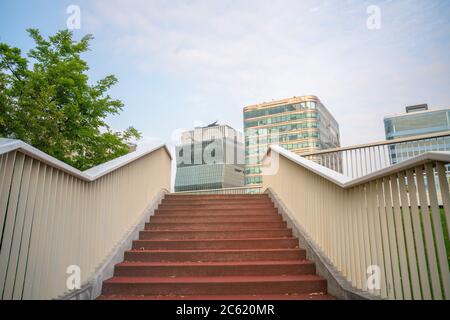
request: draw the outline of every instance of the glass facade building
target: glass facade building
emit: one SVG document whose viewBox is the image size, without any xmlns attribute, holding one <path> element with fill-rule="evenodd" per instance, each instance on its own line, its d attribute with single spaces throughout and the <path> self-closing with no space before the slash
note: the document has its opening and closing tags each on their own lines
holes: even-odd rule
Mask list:
<svg viewBox="0 0 450 320">
<path fill-rule="evenodd" d="M 309 95 L 247 106 L 243 109 L 245 140 L 245 176 L 247 186 L 258 186 L 262 184 L 262 178 L 260 162 L 270 144 L 278 144 L 285 148 L 298 154 L 323 149 L 339 147 L 340 143 L 339 127 L 338 123 L 317 97 Z"/>
<path fill-rule="evenodd" d="M 200 127 L 193 130 L 182 133 L 180 145 L 176 146 L 177 170 L 176 169 L 175 188 L 175 192 L 185 191 L 227 188 L 244 186 L 244 156 L 243 137 L 241 133 L 226 125 L 213 125 L 206 127 Z"/>
<path fill-rule="evenodd" d="M 450 130 L 450 108 L 437 110 L 429 110 L 426 105 L 406 107 L 406 113 L 398 115 L 388 116 L 384 118 L 385 135 L 387 140 L 393 140 L 400 138 L 426 134 L 442 132 Z M 450 137 L 442 137 L 442 138 L 426 140 L 420 143 L 412 142 L 408 142 L 395 145 L 389 147 L 390 160 L 393 165 L 418 155 L 427 151 L 450 151 Z"/>
</svg>

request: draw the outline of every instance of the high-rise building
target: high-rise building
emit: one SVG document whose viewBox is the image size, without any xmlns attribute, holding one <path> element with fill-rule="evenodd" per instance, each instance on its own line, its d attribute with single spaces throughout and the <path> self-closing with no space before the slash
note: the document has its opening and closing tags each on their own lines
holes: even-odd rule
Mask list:
<svg viewBox="0 0 450 320">
<path fill-rule="evenodd" d="M 176 147 L 177 168 L 175 182 L 175 192 L 183 191 L 227 188 L 244 186 L 244 156 L 243 137 L 242 133 L 226 125 L 218 125 L 215 123 L 205 127 L 198 127 L 193 130 L 183 132 L 181 136 L 181 144 Z"/>
<path fill-rule="evenodd" d="M 406 113 L 396 115 L 388 116 L 384 118 L 385 135 L 387 140 L 393 140 L 406 137 L 448 131 L 450 130 L 450 108 L 435 110 L 429 110 L 426 104 L 411 106 L 406 107 Z M 390 160 L 392 164 L 395 164 L 427 151 L 450 151 L 450 136 L 435 139 L 431 139 L 419 142 L 409 142 L 393 145 L 389 147 Z"/>
<path fill-rule="evenodd" d="M 324 149 L 340 147 L 339 125 L 332 115 L 316 96 L 308 95 L 247 106 L 243 110 L 244 118 L 246 171 L 246 186 L 260 186 L 262 182 L 261 166 L 260 162 L 270 144 L 278 144 L 285 148 L 298 154 Z"/>
</svg>

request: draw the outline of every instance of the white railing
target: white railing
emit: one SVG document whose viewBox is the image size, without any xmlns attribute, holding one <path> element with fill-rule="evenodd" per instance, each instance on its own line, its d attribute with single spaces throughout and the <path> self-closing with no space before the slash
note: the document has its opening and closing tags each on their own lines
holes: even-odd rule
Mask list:
<svg viewBox="0 0 450 320">
<path fill-rule="evenodd" d="M 68 291 L 66 284 L 68 267 L 72 265 L 79 267 L 81 272 L 81 282 L 85 283 L 126 232 L 139 220 L 150 200 L 163 189 L 170 188 L 171 156 L 165 145 L 133 152 L 86 171 L 81 172 L 20 141 L 0 138 L 0 298 L 5 299 L 45 299 L 54 298 Z"/>
<path fill-rule="evenodd" d="M 258 194 L 262 192 L 262 187 L 235 187 L 231 188 L 210 189 L 200 190 L 196 190 L 186 191 L 176 192 L 172 194 L 181 195 L 191 195 L 212 194 Z"/>
<path fill-rule="evenodd" d="M 326 167 L 352 178 L 360 177 L 382 169 L 416 156 L 426 152 L 439 151 L 447 151 L 450 143 L 450 131 L 435 133 L 383 141 L 346 147 L 336 148 L 317 151 L 299 154 L 304 158 L 314 161 Z"/>
<path fill-rule="evenodd" d="M 263 172 L 268 165 L 279 164 L 275 174 L 265 175 L 263 180 L 264 188 L 273 190 L 294 216 L 295 220 L 341 273 L 355 287 L 389 299 L 450 299 L 449 250 L 448 244 L 450 213 L 450 195 L 445 166 L 450 163 L 450 152 L 429 152 L 356 179 L 352 179 L 288 151 L 278 146 L 272 146 L 264 160 Z M 439 206 L 437 193 L 441 193 L 443 206 Z M 380 277 L 380 287 L 375 280 L 378 273 Z M 373 272 L 375 277 L 367 278 Z"/>
</svg>

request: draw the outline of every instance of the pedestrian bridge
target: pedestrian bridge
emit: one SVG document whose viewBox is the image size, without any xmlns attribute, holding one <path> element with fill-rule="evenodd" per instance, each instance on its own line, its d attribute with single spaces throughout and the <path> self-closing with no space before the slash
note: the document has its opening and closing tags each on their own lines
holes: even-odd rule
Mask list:
<svg viewBox="0 0 450 320">
<path fill-rule="evenodd" d="M 447 168 L 450 163 L 450 152 L 431 151 L 416 155 L 401 163 L 392 164 L 382 158 L 380 151 L 370 158 L 365 158 L 355 151 L 381 146 L 371 145 L 351 149 L 333 150 L 329 154 L 319 153 L 300 156 L 278 146 L 272 146 L 265 157 L 263 186 L 256 191 L 266 194 L 305 250 L 306 257 L 316 264 L 317 273 L 327 280 L 329 293 L 337 298 L 348 299 L 450 299 L 449 252 L 450 191 Z M 123 260 L 124 252 L 130 248 L 164 199 L 169 197 L 172 158 L 165 145 L 139 150 L 83 172 L 77 170 L 20 141 L 0 138 L 0 292 L 2 299 L 94 299 L 101 295 L 103 282 L 113 276 L 115 265 Z M 237 194 L 254 193 L 256 189 L 237 188 L 176 194 Z M 378 168 L 368 164 L 380 162 Z"/>
</svg>

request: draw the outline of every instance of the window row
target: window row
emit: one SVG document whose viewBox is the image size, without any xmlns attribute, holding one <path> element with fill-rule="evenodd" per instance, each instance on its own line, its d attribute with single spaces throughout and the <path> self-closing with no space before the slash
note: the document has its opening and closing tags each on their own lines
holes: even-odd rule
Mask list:
<svg viewBox="0 0 450 320">
<path fill-rule="evenodd" d="M 294 104 L 290 104 L 264 109 L 253 110 L 245 112 L 244 113 L 244 119 L 259 117 L 276 114 L 288 112 L 296 110 L 307 109 L 315 109 L 316 107 L 316 102 L 312 101 L 306 101 L 308 102 L 303 102 Z"/>
<path fill-rule="evenodd" d="M 289 124 L 282 125 L 276 126 L 270 128 L 250 129 L 246 129 L 245 132 L 246 137 L 257 135 L 276 134 L 280 132 L 291 131 L 306 128 L 318 128 L 319 126 L 318 122 L 316 121 L 312 121 L 310 122 L 305 122 Z"/>
<path fill-rule="evenodd" d="M 261 184 L 262 182 L 262 176 L 258 176 L 254 177 L 246 177 L 246 184 Z"/>
<path fill-rule="evenodd" d="M 251 168 L 246 168 L 245 170 L 245 174 L 258 174 L 262 173 L 262 171 L 260 167 L 249 167 Z"/>
<path fill-rule="evenodd" d="M 247 122 L 244 123 L 244 127 L 247 128 L 258 126 L 266 125 L 276 123 L 292 121 L 298 120 L 305 119 L 319 118 L 319 115 L 315 112 L 308 112 L 306 113 L 301 113 L 289 114 L 281 116 L 272 117 L 258 120 Z"/>
<path fill-rule="evenodd" d="M 267 144 L 267 140 L 269 143 L 276 142 L 280 142 L 291 141 L 309 138 L 319 138 L 321 133 L 317 132 L 300 132 L 302 133 L 292 134 L 288 134 L 280 135 L 277 140 L 274 137 L 264 138 L 259 139 L 255 138 L 250 139 L 245 142 L 246 147 L 250 146 L 259 145 L 263 145 Z"/>
</svg>

